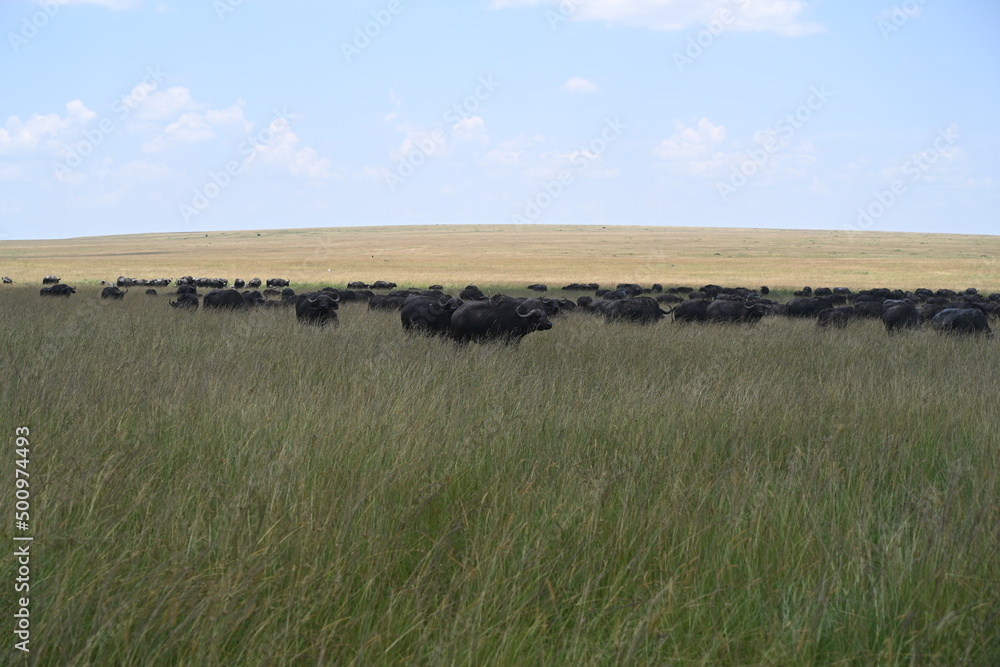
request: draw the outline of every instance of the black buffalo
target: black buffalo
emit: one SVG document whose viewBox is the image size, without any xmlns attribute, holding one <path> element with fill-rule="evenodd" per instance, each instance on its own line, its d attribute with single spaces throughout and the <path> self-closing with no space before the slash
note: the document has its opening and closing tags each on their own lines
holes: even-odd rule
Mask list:
<svg viewBox="0 0 1000 667">
<path fill-rule="evenodd" d="M 145 290 L 145 294 L 148 296 L 157 296 L 158 294 L 156 290 L 151 288 Z"/>
<path fill-rule="evenodd" d="M 642 324 L 654 324 L 672 311 L 663 311 L 656 300 L 651 297 L 637 297 L 608 302 L 603 308 L 603 312 L 606 321 L 627 321 Z"/>
<path fill-rule="evenodd" d="M 690 322 L 699 321 L 705 321 L 707 318 L 707 309 L 710 302 L 699 300 L 689 300 L 676 305 L 672 310 L 672 316 L 675 321 L 685 321 Z"/>
<path fill-rule="evenodd" d="M 632 297 L 642 295 L 645 291 L 641 285 L 637 284 L 620 283 L 616 285 L 616 291 L 624 291 L 627 295 Z"/>
<path fill-rule="evenodd" d="M 424 332 L 434 334 L 445 334 L 450 330 L 453 313 L 464 304 L 461 299 L 449 297 L 445 295 L 436 299 L 419 296 L 415 296 L 407 299 L 400 311 L 401 322 L 404 330 Z"/>
<path fill-rule="evenodd" d="M 321 325 L 331 324 L 335 327 L 339 325 L 336 312 L 340 298 L 339 293 L 319 291 L 298 295 L 296 306 L 296 315 L 298 322 L 305 324 Z"/>
<path fill-rule="evenodd" d="M 376 295 L 368 300 L 368 306 L 369 310 L 400 310 L 410 295 Z"/>
<path fill-rule="evenodd" d="M 269 278 L 266 282 L 267 287 L 273 288 L 282 287 L 289 287 L 290 281 L 286 279 L 278 278 Z"/>
<path fill-rule="evenodd" d="M 920 325 L 921 319 L 916 307 L 910 303 L 891 305 L 882 312 L 881 319 L 888 333 L 892 333 L 898 329 L 905 328 L 912 328 Z"/>
<path fill-rule="evenodd" d="M 179 293 L 178 299 L 175 301 L 170 301 L 170 305 L 175 308 L 197 309 L 200 304 L 196 295 L 191 293 Z"/>
<path fill-rule="evenodd" d="M 261 279 L 256 277 L 247 282 L 246 286 L 253 289 L 258 289 L 261 285 Z"/>
<path fill-rule="evenodd" d="M 234 280 L 233 287 L 236 289 L 240 289 L 244 288 L 246 284 L 244 280 L 238 278 Z"/>
<path fill-rule="evenodd" d="M 4 284 L 12 284 L 13 282 L 11 278 L 7 276 L 2 276 L 2 280 Z"/>
<path fill-rule="evenodd" d="M 845 307 L 843 308 L 828 308 L 821 311 L 817 314 L 817 326 L 822 327 L 845 328 L 854 314 L 854 307 Z"/>
<path fill-rule="evenodd" d="M 533 291 L 541 292 L 545 292 L 549 288 L 544 284 L 532 284 L 526 288 Z"/>
<path fill-rule="evenodd" d="M 118 286 L 107 286 L 101 291 L 101 299 L 123 299 L 128 290 L 122 291 Z"/>
<path fill-rule="evenodd" d="M 683 298 L 675 293 L 665 293 L 667 294 L 662 294 L 656 297 L 657 302 L 662 303 L 673 304 L 685 302 Z"/>
<path fill-rule="evenodd" d="M 60 278 L 53 275 L 47 275 L 42 280 L 42 285 L 52 285 L 60 283 Z"/>
<path fill-rule="evenodd" d="M 41 288 L 40 293 L 41 296 L 64 296 L 68 297 L 76 291 L 75 288 L 65 284 L 58 283 L 49 287 L 45 287 Z"/>
<path fill-rule="evenodd" d="M 396 288 L 397 284 L 394 282 L 379 280 L 373 283 L 370 288 L 374 290 L 390 290 Z"/>
<path fill-rule="evenodd" d="M 880 301 L 864 300 L 866 301 L 858 301 L 854 306 L 854 314 L 859 317 L 876 318 L 880 318 L 882 311 L 882 305 Z"/>
<path fill-rule="evenodd" d="M 716 300 L 709 303 L 706 309 L 706 319 L 715 322 L 739 322 L 754 323 L 763 318 L 768 312 L 767 305 L 760 303 L 745 303 L 741 301 L 725 300 Z"/>
<path fill-rule="evenodd" d="M 194 279 L 193 284 L 198 287 L 204 287 L 222 290 L 227 286 L 229 280 L 222 278 L 214 278 L 201 277 Z"/>
<path fill-rule="evenodd" d="M 939 332 L 953 333 L 974 334 L 980 333 L 992 336 L 992 332 L 988 324 L 985 313 L 978 309 L 966 308 L 949 308 L 941 311 L 932 318 L 932 327 Z"/>
<path fill-rule="evenodd" d="M 250 305 L 238 291 L 231 289 L 227 290 L 213 290 L 209 292 L 204 296 L 203 303 L 203 308 L 228 309 L 243 309 Z"/>
<path fill-rule="evenodd" d="M 462 290 L 459 297 L 464 301 L 486 301 L 487 297 L 483 293 L 476 285 L 469 285 L 464 289 Z"/>
<path fill-rule="evenodd" d="M 786 303 L 788 315 L 795 317 L 811 317 L 816 315 L 821 311 L 834 306 L 832 297 L 806 297 L 797 297 L 790 300 Z M 806 287 L 802 292 L 810 288 Z"/>
<path fill-rule="evenodd" d="M 241 293 L 245 302 L 254 306 L 262 304 L 265 300 L 263 295 L 259 291 L 253 290 L 247 290 Z"/>
<path fill-rule="evenodd" d="M 517 344 L 521 338 L 534 331 L 542 331 L 551 329 L 552 325 L 542 309 L 526 310 L 522 305 L 507 301 L 495 305 L 485 302 L 478 301 L 463 304 L 452 315 L 450 334 L 454 340 L 464 343 L 469 341 L 484 342 L 493 340 Z"/>
<path fill-rule="evenodd" d="M 562 306 L 562 302 L 556 299 L 551 299 L 543 297 L 539 298 L 517 298 L 513 300 L 522 305 L 525 310 L 541 309 L 545 313 L 547 317 L 554 317 L 560 313 Z M 494 304 L 497 301 L 491 300 Z M 501 297 L 505 299 L 510 297 Z"/>
</svg>

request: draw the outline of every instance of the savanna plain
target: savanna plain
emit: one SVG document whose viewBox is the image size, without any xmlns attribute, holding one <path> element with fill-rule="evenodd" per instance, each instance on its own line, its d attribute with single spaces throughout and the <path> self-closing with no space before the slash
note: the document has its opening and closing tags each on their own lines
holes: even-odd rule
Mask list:
<svg viewBox="0 0 1000 667">
<path fill-rule="evenodd" d="M 4 655 L 35 664 L 768 664 L 886 664 L 987 665 L 1000 663 L 1000 340 L 914 330 L 888 336 L 878 320 L 852 321 L 845 330 L 823 330 L 814 321 L 767 317 L 756 325 L 609 323 L 579 311 L 556 317 L 551 330 L 529 334 L 518 346 L 468 345 L 404 334 L 397 314 L 345 303 L 338 328 L 299 326 L 291 309 L 183 313 L 133 287 L 122 302 L 99 299 L 99 279 L 198 276 L 290 278 L 295 289 L 377 280 L 523 294 L 528 283 L 547 282 L 553 297 L 566 282 L 769 286 L 782 298 L 804 285 L 1000 290 L 1000 238 L 910 234 L 616 227 L 488 227 L 468 226 L 195 233 L 2 243 L 0 267 L 16 284 L 0 286 L 0 395 L 8 463 L 1 486 L 9 536 L 14 535 L 14 428 L 31 428 L 31 653 L 16 652 L 9 629 Z M 52 272 L 78 289 L 70 298 L 40 298 L 41 277 Z M 16 558 L 2 558 L 4 610 L 15 605 Z"/>
</svg>

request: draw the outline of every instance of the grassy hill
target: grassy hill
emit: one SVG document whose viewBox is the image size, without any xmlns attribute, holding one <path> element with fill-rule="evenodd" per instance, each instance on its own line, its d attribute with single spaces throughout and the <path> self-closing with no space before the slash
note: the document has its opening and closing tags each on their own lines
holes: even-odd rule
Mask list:
<svg viewBox="0 0 1000 667">
<path fill-rule="evenodd" d="M 810 286 L 959 288 L 974 286 L 983 291 L 1000 291 L 1000 237 L 901 233 L 616 226 L 470 226 L 362 227 L 230 232 L 198 232 L 4 242 L 0 247 L 0 272 L 19 282 L 37 283 L 48 273 L 78 284 L 113 279 L 120 275 L 144 278 L 199 275 L 229 278 L 286 277 L 298 284 L 343 284 L 352 280 L 390 280 L 402 284 L 487 285 L 516 285 L 542 281 L 552 286 L 574 281 L 608 283 L 718 284 L 791 288 Z"/>
</svg>

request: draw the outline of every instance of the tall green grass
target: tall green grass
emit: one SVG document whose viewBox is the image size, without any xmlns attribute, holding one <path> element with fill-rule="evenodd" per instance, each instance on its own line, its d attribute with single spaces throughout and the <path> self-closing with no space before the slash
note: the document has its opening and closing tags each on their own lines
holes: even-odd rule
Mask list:
<svg viewBox="0 0 1000 667">
<path fill-rule="evenodd" d="M 177 313 L 161 298 L 130 293 L 122 303 L 101 302 L 92 288 L 68 299 L 41 299 L 34 289 L 0 290 L 3 423 L 11 452 L 15 426 L 30 426 L 33 534 L 31 661 L 40 664 L 442 663 L 475 664 L 996 664 L 1000 659 L 1000 486 L 998 480 L 1000 349 L 993 340 L 940 337 L 927 330 L 888 337 L 877 322 L 856 322 L 844 331 L 819 331 L 811 321 L 765 320 L 759 326 L 625 325 L 573 313 L 514 347 L 468 345 L 404 335 L 397 316 L 346 304 L 338 330 L 298 326 L 292 311 Z M 13 514 L 13 453 L 1 488 Z M 13 558 L 3 558 L 4 581 L 13 582 Z"/>
</svg>

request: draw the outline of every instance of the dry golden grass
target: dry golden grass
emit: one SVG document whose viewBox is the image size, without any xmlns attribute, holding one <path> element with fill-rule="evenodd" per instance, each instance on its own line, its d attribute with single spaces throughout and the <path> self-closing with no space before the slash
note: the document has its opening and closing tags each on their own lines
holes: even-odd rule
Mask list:
<svg viewBox="0 0 1000 667">
<path fill-rule="evenodd" d="M 298 284 L 341 284 L 351 280 L 391 280 L 400 284 L 509 285 L 539 281 L 557 285 L 572 281 L 683 284 L 767 285 L 777 288 L 797 288 L 805 284 L 858 288 L 884 286 L 912 289 L 921 286 L 1000 290 L 1000 236 L 831 231 L 693 228 L 680 227 L 588 226 L 441 225 L 430 226 L 357 227 L 225 232 L 192 232 L 5 242 L 0 250 L 0 272 L 19 282 L 38 283 L 43 275 L 53 273 L 70 282 L 95 282 L 123 275 L 146 278 L 196 275 L 251 278 L 286 277 Z"/>
</svg>

